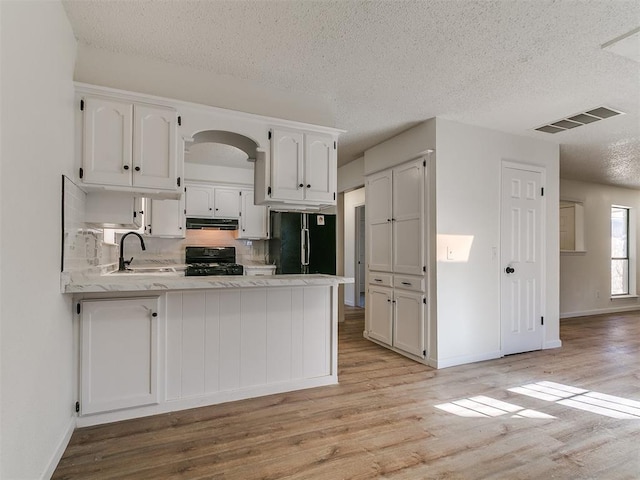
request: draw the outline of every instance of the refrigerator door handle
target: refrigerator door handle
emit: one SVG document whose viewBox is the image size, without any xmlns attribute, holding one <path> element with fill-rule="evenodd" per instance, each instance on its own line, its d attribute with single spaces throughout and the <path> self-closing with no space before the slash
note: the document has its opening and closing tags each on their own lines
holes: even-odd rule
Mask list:
<svg viewBox="0 0 640 480">
<path fill-rule="evenodd" d="M 308 266 L 310 262 L 310 232 L 308 228 L 305 229 L 306 235 L 306 261 L 305 265 Z"/>
<path fill-rule="evenodd" d="M 306 235 L 305 233 L 306 229 L 302 228 L 300 232 L 301 238 L 300 236 L 301 248 L 300 246 L 301 257 L 300 261 L 302 266 L 306 265 Z"/>
</svg>

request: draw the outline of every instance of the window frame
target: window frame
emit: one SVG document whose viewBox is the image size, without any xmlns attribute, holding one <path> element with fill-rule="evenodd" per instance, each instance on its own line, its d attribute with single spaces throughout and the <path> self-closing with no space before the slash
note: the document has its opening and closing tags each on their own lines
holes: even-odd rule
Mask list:
<svg viewBox="0 0 640 480">
<path fill-rule="evenodd" d="M 611 298 L 627 297 L 633 294 L 632 289 L 631 254 L 631 231 L 630 226 L 631 208 L 627 206 L 617 205 L 611 205 L 610 210 L 610 240 L 611 244 L 610 253 L 610 273 L 611 277 L 610 292 Z M 625 229 L 625 249 L 626 257 L 613 257 L 613 227 L 612 223 L 614 210 L 625 210 L 625 221 L 624 225 Z M 614 261 L 626 261 L 626 281 L 623 281 L 623 285 L 626 284 L 626 292 L 618 293 L 613 293 L 613 275 Z"/>
</svg>

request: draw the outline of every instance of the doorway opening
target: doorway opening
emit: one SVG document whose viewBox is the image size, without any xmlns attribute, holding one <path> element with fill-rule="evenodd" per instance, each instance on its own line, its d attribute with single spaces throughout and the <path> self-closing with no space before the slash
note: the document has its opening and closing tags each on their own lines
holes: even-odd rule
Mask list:
<svg viewBox="0 0 640 480">
<path fill-rule="evenodd" d="M 366 289 L 365 268 L 365 205 L 360 205 L 355 208 L 355 289 L 355 305 L 361 308 L 365 308 L 365 293 Z"/>
</svg>

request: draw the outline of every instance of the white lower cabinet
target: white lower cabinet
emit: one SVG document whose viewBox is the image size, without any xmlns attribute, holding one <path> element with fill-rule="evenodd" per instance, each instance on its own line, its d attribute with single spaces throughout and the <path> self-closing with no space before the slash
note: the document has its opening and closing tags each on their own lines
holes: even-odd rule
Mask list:
<svg viewBox="0 0 640 480">
<path fill-rule="evenodd" d="M 425 295 L 419 292 L 371 284 L 368 289 L 367 322 L 367 333 L 368 337 L 402 351 L 416 356 L 423 357 L 425 348 Z M 381 275 L 371 274 L 369 280 L 374 280 Z M 403 277 L 405 283 L 407 277 Z"/>
<path fill-rule="evenodd" d="M 80 414 L 84 415 L 155 404 L 159 402 L 158 391 L 159 316 L 158 309 L 158 297 L 138 297 L 122 299 L 104 299 L 82 300 L 80 304 L 81 349 L 80 356 Z"/>
</svg>

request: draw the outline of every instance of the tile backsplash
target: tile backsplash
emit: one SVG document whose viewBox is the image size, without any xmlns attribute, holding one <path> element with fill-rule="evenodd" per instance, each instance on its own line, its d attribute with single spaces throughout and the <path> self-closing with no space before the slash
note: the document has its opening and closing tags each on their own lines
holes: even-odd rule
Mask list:
<svg viewBox="0 0 640 480">
<path fill-rule="evenodd" d="M 185 246 L 232 246 L 236 248 L 236 263 L 244 263 L 255 262 L 264 263 L 267 250 L 267 240 L 257 240 L 249 241 L 236 239 L 236 231 L 216 230 L 187 230 L 185 239 L 180 239 L 149 237 L 144 237 L 146 250 L 142 252 L 139 241 L 135 238 L 128 237 L 126 240 L 125 251 L 127 257 L 134 256 L 134 263 L 141 262 L 150 262 L 160 260 L 170 260 L 176 263 L 184 263 L 184 256 Z M 119 243 L 121 233 L 115 237 Z"/>
<path fill-rule="evenodd" d="M 63 243 L 62 247 L 63 255 L 63 271 L 67 272 L 74 271 L 85 271 L 101 265 L 117 262 L 118 251 L 116 245 L 104 243 L 103 231 L 89 226 L 84 222 L 85 216 L 86 193 L 64 175 L 63 178 Z"/>
<path fill-rule="evenodd" d="M 63 271 L 70 272 L 99 271 L 100 267 L 117 265 L 119 254 L 119 244 L 104 242 L 104 230 L 85 224 L 86 193 L 69 179 L 63 176 L 63 215 L 64 221 L 63 256 Z M 184 263 L 185 246 L 232 246 L 236 248 L 236 263 L 264 263 L 268 248 L 266 240 L 236 240 L 237 231 L 213 230 L 187 230 L 185 239 L 163 238 L 144 236 L 146 250 L 142 251 L 139 241 L 133 236 L 126 238 L 125 253 L 127 259 L 134 257 L 134 264 L 160 262 Z M 123 232 L 121 231 L 115 235 L 115 241 L 119 242 Z"/>
</svg>

